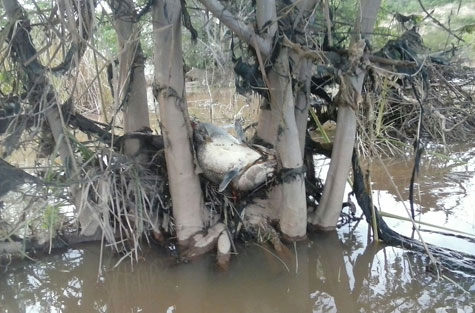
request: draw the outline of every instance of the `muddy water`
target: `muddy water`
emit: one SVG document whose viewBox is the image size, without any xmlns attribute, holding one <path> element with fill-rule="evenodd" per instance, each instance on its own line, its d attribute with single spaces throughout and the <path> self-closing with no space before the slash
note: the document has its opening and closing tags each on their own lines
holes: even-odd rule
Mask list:
<svg viewBox="0 0 475 313">
<path fill-rule="evenodd" d="M 428 154 L 423 157 L 420 168 L 420 172 L 416 181 L 414 196 L 416 221 L 439 226 L 445 228 L 438 228 L 425 225 L 420 226 L 421 234 L 426 241 L 441 246 L 468 253 L 475 254 L 475 146 L 459 145 L 451 147 L 450 160 Z M 413 159 L 398 160 L 394 160 L 374 161 L 372 165 L 372 177 L 375 201 L 383 211 L 400 216 L 408 217 L 405 208 L 409 208 L 409 187 L 413 164 Z M 412 235 L 412 227 L 411 223 L 388 218 L 388 224 L 405 235 Z M 389 171 L 390 176 L 385 172 L 384 167 Z"/>
<path fill-rule="evenodd" d="M 115 267 L 120 257 L 105 253 L 100 275 L 98 274 L 100 249 L 96 244 L 79 246 L 55 255 L 42 258 L 35 262 L 25 261 L 1 268 L 0 279 L 0 312 L 257 312 L 475 312 L 475 277 L 460 273 L 445 272 L 444 276 L 438 277 L 425 271 L 427 261 L 426 256 L 379 244 L 368 243 L 368 231 L 365 221 L 341 227 L 337 232 L 310 235 L 309 240 L 290 246 L 287 255 L 280 260 L 270 253 L 267 246 L 238 245 L 238 254 L 234 256 L 228 273 L 215 270 L 213 256 L 209 255 L 191 263 L 176 265 L 164 250 L 155 247 L 145 249 L 144 256 L 138 264 L 122 263 Z M 468 233 L 474 233 L 473 202 L 475 161 L 473 148 L 461 147 L 462 152 L 454 152 L 457 162 L 451 160 L 443 162 L 428 158 L 422 164 L 416 200 L 417 219 Z M 384 165 L 392 175 L 390 180 L 384 172 L 383 165 L 373 163 L 373 188 L 377 197 L 375 201 L 385 211 L 404 216 L 403 201 L 399 201 L 391 180 L 398 186 L 408 186 L 408 178 L 413 162 L 404 160 L 385 160 Z M 452 232 L 431 227 L 421 226 L 422 234 L 426 241 L 475 254 L 475 245 L 467 234 L 465 238 L 443 235 Z M 412 230 L 408 222 L 386 219 L 394 228 L 409 235 Z M 407 198 L 407 188 L 401 187 L 398 193 Z"/>
<path fill-rule="evenodd" d="M 308 240 L 288 247 L 288 253 L 280 259 L 270 253 L 271 249 L 266 246 L 240 244 L 227 273 L 215 270 L 213 254 L 190 263 L 177 265 L 164 249 L 155 247 L 146 248 L 140 262 L 132 265 L 124 261 L 116 266 L 121 257 L 105 252 L 99 269 L 100 249 L 97 244 L 83 245 L 32 261 L 27 260 L 0 267 L 0 312 L 207 312 L 396 312 L 475 312 L 475 277 L 462 273 L 444 272 L 444 276 L 438 277 L 425 271 L 428 259 L 423 255 L 369 242 L 367 224 L 363 221 L 342 227 L 336 233 L 312 234 Z M 440 226 L 446 229 L 423 225 L 419 228 L 425 241 L 469 253 L 475 254 L 475 148 L 470 146 L 454 146 L 448 160 L 425 155 L 416 187 L 416 220 Z M 408 189 L 412 163 L 411 159 L 386 159 L 381 163 L 374 160 L 371 166 L 375 204 L 386 212 L 407 218 L 404 205 L 408 206 Z M 204 104 L 199 94 L 188 97 L 195 115 L 203 119 L 213 116 L 217 124 L 224 124 L 244 106 L 241 112 L 248 120 L 255 112 L 256 103 L 245 103 L 223 92 L 220 96 L 213 95 L 214 100 Z M 410 223 L 396 219 L 386 218 L 388 225 L 410 237 L 413 231 Z M 317 171 L 325 176 L 327 160 L 321 160 Z M 228 119 L 219 120 L 224 113 Z M 388 177 L 384 168 L 391 172 Z M 215 102 L 221 104 L 213 109 Z"/>
<path fill-rule="evenodd" d="M 152 249 L 147 250 L 143 260 L 131 268 L 130 264 L 124 263 L 113 269 L 118 257 L 106 255 L 101 275 L 97 275 L 100 250 L 96 245 L 86 245 L 34 262 L 25 262 L 13 265 L 0 275 L 0 307 L 3 312 L 240 312 L 435 312 L 473 312 L 475 287 L 473 278 L 457 274 L 447 274 L 457 285 L 444 278 L 439 278 L 424 271 L 425 257 L 405 252 L 397 248 L 367 244 L 365 227 L 359 227 L 357 231 L 343 229 L 337 233 L 315 235 L 309 240 L 289 249 L 289 258 L 281 261 L 267 252 L 264 248 L 253 245 L 246 247 L 240 246 L 228 272 L 222 273 L 214 269 L 212 257 L 208 256 L 189 264 L 173 265 L 163 252 Z"/>
</svg>

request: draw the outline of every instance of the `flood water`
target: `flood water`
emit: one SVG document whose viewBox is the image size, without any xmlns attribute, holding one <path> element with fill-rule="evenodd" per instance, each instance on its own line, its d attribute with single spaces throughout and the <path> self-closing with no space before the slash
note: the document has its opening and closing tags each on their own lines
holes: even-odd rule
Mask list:
<svg viewBox="0 0 475 313">
<path fill-rule="evenodd" d="M 355 232 L 345 228 L 338 232 L 312 235 L 309 240 L 290 247 L 293 257 L 297 256 L 298 266 L 293 258 L 285 260 L 286 266 L 262 247 L 253 245 L 237 247 L 239 254 L 233 258 L 228 272 L 215 271 L 213 257 L 209 255 L 189 264 L 174 265 L 163 253 L 156 249 L 148 249 L 140 262 L 132 267 L 127 263 L 121 263 L 118 267 L 112 268 L 119 258 L 106 254 L 102 275 L 97 276 L 100 251 L 98 245 L 83 245 L 59 254 L 47 257 L 35 262 L 26 261 L 11 266 L 0 274 L 0 306 L 2 312 L 227 312 L 473 312 L 475 288 L 474 278 L 455 273 L 447 273 L 447 278 L 425 273 L 425 256 L 382 245 L 367 244 L 366 226 L 360 225 Z"/>
<path fill-rule="evenodd" d="M 120 258 L 105 251 L 100 275 L 99 270 L 100 247 L 96 244 L 82 245 L 54 255 L 43 257 L 34 262 L 26 260 L 0 269 L 0 312 L 260 312 L 474 312 L 475 300 L 475 277 L 462 273 L 446 272 L 439 276 L 426 272 L 427 259 L 424 255 L 369 242 L 367 224 L 363 221 L 341 227 L 337 232 L 311 234 L 308 240 L 289 246 L 288 258 L 280 259 L 270 253 L 271 247 L 240 244 L 227 272 L 216 271 L 212 253 L 191 263 L 177 265 L 162 248 L 152 247 L 145 250 L 140 262 L 133 265 L 124 261 L 114 268 Z M 416 199 L 419 220 L 472 234 L 475 233 L 473 197 L 475 190 L 475 149 L 462 147 L 464 151 L 452 153 L 460 161 L 437 161 L 428 159 L 423 163 L 419 180 L 420 191 Z M 375 203 L 385 210 L 404 217 L 403 201 L 399 201 L 395 190 L 380 165 L 373 163 Z M 470 253 L 475 253 L 474 237 L 459 238 L 447 235 L 451 231 L 422 226 L 421 233 L 426 241 Z M 393 160 L 384 162 L 403 197 L 407 197 L 407 188 L 412 164 L 410 160 Z M 409 223 L 386 218 L 389 224 L 397 230 L 409 236 L 412 229 Z"/>
<path fill-rule="evenodd" d="M 18 313 L 23 312 L 191 312 L 250 312 L 265 313 L 288 312 L 475 312 L 475 277 L 465 273 L 445 271 L 439 276 L 426 271 L 427 259 L 425 255 L 370 242 L 366 222 L 362 220 L 344 226 L 335 232 L 309 234 L 308 240 L 288 246 L 288 252 L 283 259 L 274 256 L 270 246 L 238 243 L 228 271 L 223 273 L 216 269 L 213 253 L 186 264 L 176 264 L 163 247 L 146 247 L 138 263 L 123 262 L 116 266 L 120 258 L 105 249 L 100 269 L 100 248 L 98 244 L 81 245 L 30 261 L 25 260 L 0 267 L 0 312 Z M 416 186 L 416 220 L 446 228 L 445 229 L 422 225 L 419 230 L 426 242 L 475 255 L 475 146 L 451 146 L 450 160 L 425 154 Z M 404 205 L 408 206 L 408 189 L 413 159 L 393 159 L 372 162 L 372 178 L 375 204 L 385 212 L 407 218 Z M 410 223 L 396 219 L 384 218 L 392 228 L 408 236 L 414 235 Z M 328 161 L 320 158 L 317 172 L 324 177 Z M 203 109 L 203 115 L 212 114 L 212 105 Z M 385 166 L 391 175 L 386 175 Z"/>
</svg>

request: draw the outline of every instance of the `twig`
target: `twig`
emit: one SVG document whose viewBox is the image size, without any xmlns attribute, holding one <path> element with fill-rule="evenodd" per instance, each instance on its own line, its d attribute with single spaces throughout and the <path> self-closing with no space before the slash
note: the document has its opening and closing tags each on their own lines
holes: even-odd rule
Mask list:
<svg viewBox="0 0 475 313">
<path fill-rule="evenodd" d="M 429 13 L 423 5 L 421 0 L 418 0 L 420 6 L 429 18 L 431 18 L 438 26 L 442 28 L 450 34 L 459 40 L 463 42 L 465 42 L 463 39 L 455 34 L 449 29 L 436 19 Z"/>
<path fill-rule="evenodd" d="M 256 243 L 253 244 L 263 249 L 267 252 L 269 253 L 280 261 L 288 272 L 290 273 L 290 270 L 287 264 L 278 256 L 268 249 L 261 245 Z"/>
</svg>

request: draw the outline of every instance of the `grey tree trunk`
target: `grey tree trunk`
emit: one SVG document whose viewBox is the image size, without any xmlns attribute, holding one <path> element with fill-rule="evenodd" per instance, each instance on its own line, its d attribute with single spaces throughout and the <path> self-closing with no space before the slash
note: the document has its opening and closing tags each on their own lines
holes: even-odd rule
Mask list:
<svg viewBox="0 0 475 313">
<path fill-rule="evenodd" d="M 305 131 L 301 132 L 300 129 L 305 129 L 308 106 L 304 98 L 294 97 L 292 83 L 292 78 L 295 73 L 290 72 L 288 48 L 284 46 L 280 47 L 279 54 L 273 62 L 272 68 L 266 75 L 262 66 L 268 62 L 278 26 L 277 19 L 277 9 L 286 5 L 283 1 L 256 1 L 256 18 L 259 30 L 258 35 L 234 18 L 230 12 L 226 10 L 218 0 L 200 0 L 211 12 L 243 40 L 255 49 L 259 62 L 261 72 L 269 90 L 269 99 L 264 102 L 261 109 L 257 131 L 257 137 L 271 144 L 276 148 L 282 182 L 272 188 L 268 193 L 268 200 L 266 204 L 259 200 L 258 206 L 265 207 L 272 217 L 278 216 L 281 230 L 284 236 L 290 239 L 296 239 L 304 237 L 306 233 L 307 217 L 305 185 L 302 168 L 303 164 L 303 144 Z M 301 27 L 300 22 L 309 16 L 317 2 L 309 0 L 296 3 L 298 10 L 292 11 L 290 18 L 286 15 L 281 18 L 289 19 L 291 27 Z M 301 112 L 295 113 L 295 107 L 296 101 L 303 105 Z M 299 58 L 296 64 L 300 64 Z"/>
<path fill-rule="evenodd" d="M 173 203 L 173 215 L 175 219 L 177 236 L 180 243 L 186 245 L 189 241 L 191 236 L 203 230 L 202 212 L 204 205 L 199 179 L 195 168 L 191 126 L 188 114 L 185 95 L 181 36 L 181 8 L 180 1 L 168 0 L 159 0 L 154 4 L 153 13 L 153 24 L 155 48 L 154 66 L 155 64 L 154 94 L 159 104 L 162 133 L 164 141 L 170 191 Z"/>
<path fill-rule="evenodd" d="M 294 90 L 295 94 L 295 116 L 299 137 L 299 143 L 302 156 L 304 156 L 305 146 L 305 140 L 307 128 L 308 112 L 310 105 L 310 87 L 311 77 L 314 69 L 312 61 L 308 59 L 302 58 L 297 57 L 295 63 L 298 64 L 298 69 L 296 75 L 298 78 L 299 83 L 296 90 Z"/>
<path fill-rule="evenodd" d="M 272 69 L 269 74 L 270 105 L 261 109 L 257 133 L 257 137 L 275 145 L 280 163 L 280 168 L 282 176 L 282 183 L 275 186 L 268 194 L 269 200 L 268 204 L 280 217 L 279 224 L 283 235 L 291 239 L 303 238 L 306 234 L 307 216 L 305 183 L 303 173 L 303 157 L 309 102 L 309 92 L 312 64 L 310 60 L 301 57 L 296 54 L 290 54 L 287 48 L 281 48 L 280 54 L 275 61 Z M 315 5 L 315 1 L 304 1 L 298 4 L 299 10 L 293 21 L 294 28 L 301 26 L 300 22 L 312 11 Z M 259 19 L 260 15 L 265 15 L 265 6 L 260 6 L 257 1 L 256 15 L 259 27 L 265 27 L 270 19 Z M 298 82 L 296 91 L 292 88 L 292 77 L 297 77 Z M 289 63 L 291 57 L 295 65 L 293 73 L 290 72 Z"/>
<path fill-rule="evenodd" d="M 350 45 L 350 63 L 354 65 L 340 78 L 341 82 L 339 94 L 337 99 L 338 111 L 336 134 L 333 146 L 331 163 L 327 176 L 321 201 L 317 210 L 311 220 L 311 224 L 318 228 L 326 230 L 331 230 L 335 229 L 341 211 L 346 183 L 351 165 L 351 156 L 352 156 L 356 132 L 356 119 L 355 110 L 361 100 L 361 92 L 366 71 L 359 63 L 359 59 L 362 57 L 365 45 L 364 41 L 360 39 L 360 32 L 366 35 L 366 40 L 370 37 L 381 2 L 381 0 L 363 0 L 361 4 L 361 10 L 356 11 L 355 36 Z"/>
<path fill-rule="evenodd" d="M 287 48 L 282 48 L 269 75 L 269 87 L 271 95 L 272 109 L 280 113 L 280 119 L 278 125 L 277 137 L 275 145 L 280 165 L 282 180 L 280 187 L 282 194 L 279 225 L 281 230 L 284 235 L 291 239 L 303 238 L 306 234 L 307 217 L 306 196 L 304 178 L 302 171 L 299 172 L 303 165 L 303 158 L 301 152 L 299 140 L 299 135 L 295 118 L 295 106 L 289 62 L 289 57 Z"/>
<path fill-rule="evenodd" d="M 117 87 L 114 91 L 118 93 L 114 98 L 118 100 L 117 106 L 123 106 L 124 114 L 124 132 L 127 133 L 139 131 L 150 127 L 147 98 L 145 74 L 144 75 L 145 60 L 140 43 L 140 31 L 137 25 L 136 16 L 134 9 L 135 5 L 132 0 L 125 0 L 117 8 L 113 9 L 113 14 L 114 20 L 113 24 L 116 31 L 119 45 L 119 69 Z M 129 155 L 138 156 L 139 152 L 140 144 L 137 139 L 127 138 L 124 143 L 124 152 Z"/>
<path fill-rule="evenodd" d="M 256 0 L 256 18 L 259 31 L 265 40 L 271 42 L 277 31 L 277 23 L 275 22 L 277 20 L 276 5 L 275 1 L 261 0 Z M 277 137 L 277 130 L 279 115 L 276 111 L 271 109 L 271 104 L 266 99 L 262 99 L 256 134 L 259 139 L 273 145 L 275 144 Z M 269 21 L 274 21 L 270 24 Z M 270 25 L 268 28 L 267 25 Z"/>
</svg>

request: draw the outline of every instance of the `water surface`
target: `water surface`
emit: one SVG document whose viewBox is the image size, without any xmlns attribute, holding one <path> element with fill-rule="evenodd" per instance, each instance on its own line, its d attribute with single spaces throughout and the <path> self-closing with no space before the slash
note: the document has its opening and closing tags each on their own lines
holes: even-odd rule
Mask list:
<svg viewBox="0 0 475 313">
<path fill-rule="evenodd" d="M 155 248 L 146 249 L 144 256 L 138 264 L 122 263 L 114 268 L 120 257 L 106 253 L 103 261 L 102 274 L 98 275 L 100 248 L 95 244 L 82 245 L 59 254 L 42 258 L 36 262 L 26 261 L 3 268 L 0 277 L 0 312 L 234 312 L 430 312 L 455 312 L 456 307 L 465 312 L 473 312 L 475 289 L 475 278 L 458 273 L 447 272 L 444 278 L 425 272 L 426 256 L 379 244 L 367 244 L 367 227 L 362 223 L 355 231 L 347 225 L 337 232 L 312 235 L 310 239 L 289 247 L 288 257 L 279 260 L 262 247 L 254 245 L 238 246 L 238 255 L 233 258 L 229 271 L 221 273 L 215 269 L 213 256 L 209 255 L 188 264 L 177 265 L 162 250 Z"/>
</svg>

